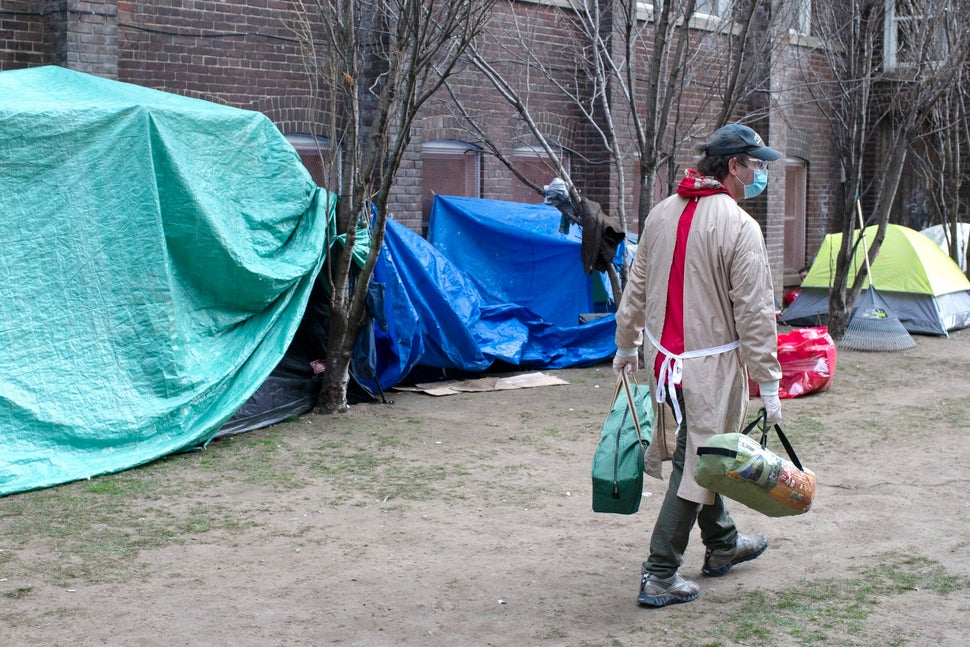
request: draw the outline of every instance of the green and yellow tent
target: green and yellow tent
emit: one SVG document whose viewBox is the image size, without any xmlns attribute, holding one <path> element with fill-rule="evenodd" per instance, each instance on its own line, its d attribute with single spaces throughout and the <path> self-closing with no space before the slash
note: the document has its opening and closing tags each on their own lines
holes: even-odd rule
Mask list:
<svg viewBox="0 0 970 647">
<path fill-rule="evenodd" d="M 931 239 L 916 231 L 899 225 L 889 224 L 878 255 L 872 264 L 872 280 L 877 290 L 910 333 L 946 336 L 948 332 L 970 326 L 970 282 L 957 265 Z M 801 293 L 779 319 L 780 323 L 795 326 L 820 325 L 825 323 L 828 311 L 828 300 L 835 273 L 837 255 L 843 238 L 840 233 L 826 235 L 802 285 Z M 849 284 L 864 265 L 862 245 L 857 248 L 849 275 Z M 868 248 L 872 246 L 878 227 L 870 226 L 865 231 Z M 868 287 L 868 278 L 863 286 Z"/>
</svg>

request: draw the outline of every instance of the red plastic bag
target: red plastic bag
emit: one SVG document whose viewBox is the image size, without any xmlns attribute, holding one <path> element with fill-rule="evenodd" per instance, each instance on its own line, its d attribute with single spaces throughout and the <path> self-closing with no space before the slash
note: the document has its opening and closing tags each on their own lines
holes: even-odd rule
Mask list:
<svg viewBox="0 0 970 647">
<path fill-rule="evenodd" d="M 831 383 L 835 373 L 837 354 L 835 344 L 825 326 L 793 329 L 790 333 L 778 334 L 778 356 L 782 370 L 782 376 L 779 387 L 779 395 L 781 399 L 792 398 L 815 392 L 826 390 Z M 749 380 L 749 389 L 751 397 L 757 397 L 760 393 L 759 384 Z"/>
</svg>

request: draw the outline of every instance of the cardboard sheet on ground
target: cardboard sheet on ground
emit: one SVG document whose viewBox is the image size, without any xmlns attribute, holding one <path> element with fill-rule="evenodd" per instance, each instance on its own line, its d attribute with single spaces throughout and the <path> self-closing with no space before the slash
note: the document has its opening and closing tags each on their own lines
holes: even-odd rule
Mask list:
<svg viewBox="0 0 970 647">
<path fill-rule="evenodd" d="M 429 395 L 438 396 L 453 395 L 466 392 L 482 392 L 551 386 L 569 384 L 565 380 L 539 372 L 534 372 L 506 377 L 491 377 L 417 384 L 409 386 L 397 387 L 397 390 L 422 392 Z"/>
</svg>

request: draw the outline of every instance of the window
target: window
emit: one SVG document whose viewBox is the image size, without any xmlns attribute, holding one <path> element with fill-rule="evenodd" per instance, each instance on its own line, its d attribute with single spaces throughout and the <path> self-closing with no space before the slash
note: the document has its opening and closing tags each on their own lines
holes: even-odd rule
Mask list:
<svg viewBox="0 0 970 647">
<path fill-rule="evenodd" d="M 948 50 L 948 36 L 946 28 L 946 18 L 948 14 L 948 8 L 927 0 L 922 3 L 916 0 L 885 0 L 885 12 L 884 39 L 885 43 L 884 62 L 885 71 L 901 70 L 942 63 L 946 58 Z M 931 17 L 931 6 L 940 9 Z"/>
<path fill-rule="evenodd" d="M 480 183 L 481 150 L 476 146 L 463 142 L 448 140 L 435 140 L 422 145 L 422 230 L 426 234 L 435 195 L 446 195 L 468 197 L 481 197 Z"/>
<path fill-rule="evenodd" d="M 556 6 L 568 9 L 574 8 L 573 1 L 575 0 L 518 0 L 521 2 L 525 2 L 533 4 Z"/>
<path fill-rule="evenodd" d="M 556 167 L 543 150 L 531 147 L 521 147 L 513 153 L 513 164 L 517 171 L 538 187 L 542 187 L 549 184 L 558 174 Z M 525 203 L 537 203 L 543 201 L 543 196 L 521 181 L 518 177 L 514 177 L 510 200 Z M 568 174 L 570 170 L 570 159 L 568 151 L 561 149 L 561 163 Z"/>
<path fill-rule="evenodd" d="M 799 35 L 807 36 L 811 34 L 811 21 L 812 5 L 811 0 L 791 0 L 781 5 L 783 10 L 787 11 L 787 18 L 789 22 L 789 29 Z"/>
<path fill-rule="evenodd" d="M 807 256 L 806 238 L 807 226 L 807 166 L 803 160 L 795 158 L 786 158 L 785 164 L 784 252 L 784 271 L 783 280 L 786 287 L 800 285 L 799 270 L 806 264 Z"/>
<path fill-rule="evenodd" d="M 711 17 L 724 17 L 729 16 L 732 8 L 732 0 L 697 0 L 695 8 L 694 16 L 698 18 Z M 652 16 L 654 9 L 662 5 L 663 0 L 638 0 L 637 5 L 638 11 L 642 15 Z"/>
<path fill-rule="evenodd" d="M 696 4 L 695 15 L 705 15 L 723 17 L 729 15 L 731 8 L 731 0 L 698 0 Z"/>
<path fill-rule="evenodd" d="M 286 138 L 296 150 L 315 183 L 320 186 L 336 192 L 339 186 L 339 172 L 335 164 L 331 164 L 331 154 L 329 146 L 329 142 L 326 138 L 303 134 L 287 134 Z"/>
</svg>

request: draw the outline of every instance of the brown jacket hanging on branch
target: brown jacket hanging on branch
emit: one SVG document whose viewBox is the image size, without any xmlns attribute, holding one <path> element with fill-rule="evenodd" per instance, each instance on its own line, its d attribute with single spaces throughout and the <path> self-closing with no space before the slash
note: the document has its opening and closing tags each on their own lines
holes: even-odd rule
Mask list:
<svg viewBox="0 0 970 647">
<path fill-rule="evenodd" d="M 555 206 L 564 215 L 559 230 L 567 234 L 571 222 L 582 226 L 581 255 L 584 270 L 588 275 L 595 271 L 606 272 L 610 280 L 614 301 L 618 304 L 621 293 L 619 278 L 613 263 L 617 248 L 624 239 L 625 235 L 618 219 L 605 214 L 598 203 L 579 196 L 575 188 L 559 178 L 555 178 L 550 184 L 544 187 L 545 203 Z"/>
<path fill-rule="evenodd" d="M 618 246 L 624 239 L 624 233 L 617 218 L 606 215 L 599 204 L 586 198 L 580 198 L 577 210 L 581 218 L 582 232 L 581 252 L 584 271 L 588 274 L 594 271 L 606 272 L 611 268 Z"/>
</svg>

